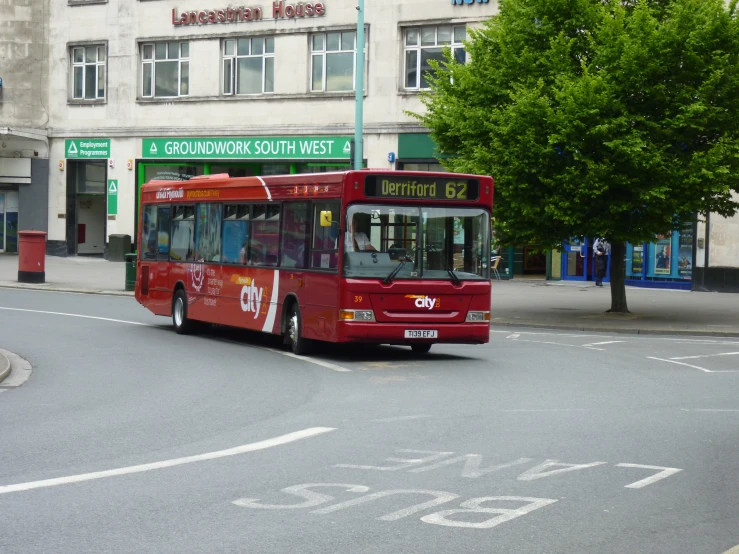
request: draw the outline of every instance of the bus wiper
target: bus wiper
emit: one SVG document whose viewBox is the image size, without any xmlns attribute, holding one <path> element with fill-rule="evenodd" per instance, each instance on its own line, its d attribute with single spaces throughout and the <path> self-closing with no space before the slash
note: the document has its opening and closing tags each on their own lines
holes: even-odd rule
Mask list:
<svg viewBox="0 0 739 554">
<path fill-rule="evenodd" d="M 457 275 L 455 274 L 454 269 L 449 268 L 451 269 L 447 269 L 448 274 L 449 274 L 454 285 L 457 286 L 461 283 L 461 281 Z"/>
<path fill-rule="evenodd" d="M 415 252 L 415 246 L 410 252 L 406 253 L 404 258 L 386 277 L 383 281 L 384 284 L 390 284 L 407 262 L 411 261 L 411 257 Z"/>
</svg>

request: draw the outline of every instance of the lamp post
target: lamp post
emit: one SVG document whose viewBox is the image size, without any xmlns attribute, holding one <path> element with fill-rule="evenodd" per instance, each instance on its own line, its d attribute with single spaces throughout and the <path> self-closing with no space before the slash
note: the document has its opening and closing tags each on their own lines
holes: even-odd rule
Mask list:
<svg viewBox="0 0 739 554">
<path fill-rule="evenodd" d="M 365 42 L 364 9 L 364 0 L 358 0 L 358 4 L 356 8 L 358 12 L 356 40 L 357 40 L 356 63 L 355 104 L 355 124 L 354 147 L 354 170 L 362 169 L 363 149 L 363 100 L 364 78 L 365 52 L 364 46 Z"/>
</svg>

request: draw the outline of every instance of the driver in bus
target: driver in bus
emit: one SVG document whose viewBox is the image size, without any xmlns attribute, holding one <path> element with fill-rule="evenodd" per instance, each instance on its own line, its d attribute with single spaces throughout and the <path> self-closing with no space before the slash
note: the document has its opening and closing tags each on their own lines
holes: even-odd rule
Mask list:
<svg viewBox="0 0 739 554">
<path fill-rule="evenodd" d="M 378 251 L 370 242 L 370 240 L 366 233 L 359 231 L 360 223 L 359 219 L 359 214 L 354 214 L 350 230 L 347 234 L 346 247 L 346 252 L 371 251 Z"/>
</svg>

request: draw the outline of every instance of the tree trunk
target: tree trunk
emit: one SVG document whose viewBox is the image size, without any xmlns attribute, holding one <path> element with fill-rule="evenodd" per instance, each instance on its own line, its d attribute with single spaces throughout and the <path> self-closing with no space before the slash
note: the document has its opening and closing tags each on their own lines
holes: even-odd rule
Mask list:
<svg viewBox="0 0 739 554">
<path fill-rule="evenodd" d="M 610 286 L 611 290 L 611 298 L 612 304 L 609 313 L 629 313 L 627 305 L 625 286 L 625 266 L 626 242 L 615 242 L 611 244 Z"/>
</svg>

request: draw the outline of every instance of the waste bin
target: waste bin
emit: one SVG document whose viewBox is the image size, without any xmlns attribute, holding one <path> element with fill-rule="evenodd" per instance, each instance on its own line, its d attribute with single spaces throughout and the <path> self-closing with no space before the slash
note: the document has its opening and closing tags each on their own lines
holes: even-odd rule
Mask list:
<svg viewBox="0 0 739 554">
<path fill-rule="evenodd" d="M 125 291 L 131 291 L 135 290 L 136 276 L 136 261 L 137 253 L 130 253 L 125 255 Z"/>
<path fill-rule="evenodd" d="M 108 247 L 108 261 L 119 262 L 124 262 L 125 260 L 124 256 L 131 252 L 131 236 L 123 234 L 114 234 L 109 236 Z"/>
<path fill-rule="evenodd" d="M 29 283 L 45 283 L 45 264 L 46 242 L 47 233 L 42 231 L 18 231 L 19 260 L 18 273 L 18 282 Z"/>
</svg>

